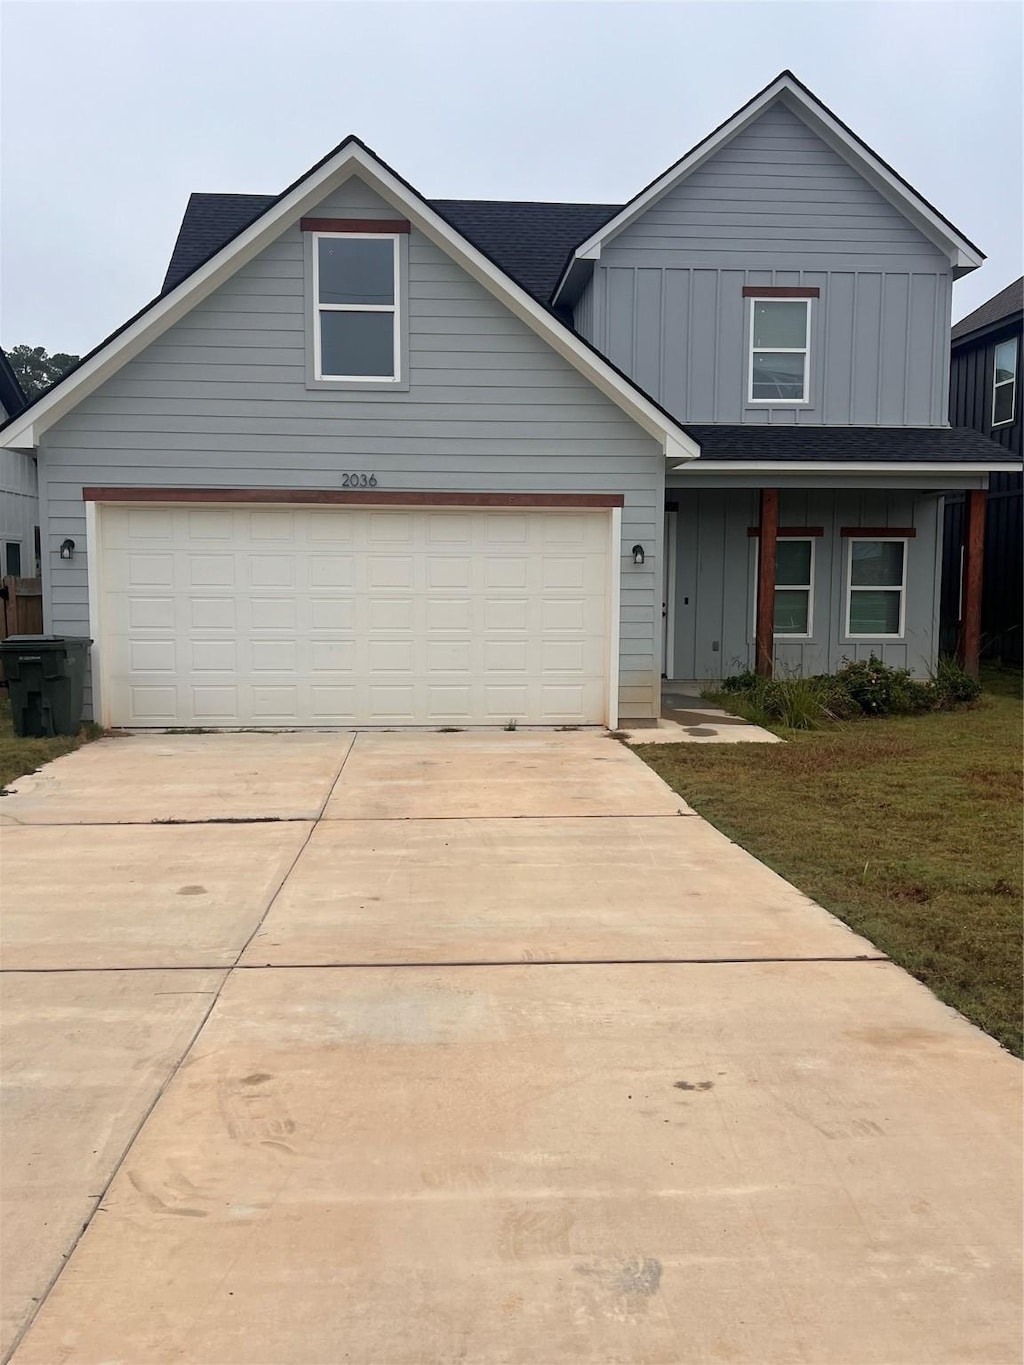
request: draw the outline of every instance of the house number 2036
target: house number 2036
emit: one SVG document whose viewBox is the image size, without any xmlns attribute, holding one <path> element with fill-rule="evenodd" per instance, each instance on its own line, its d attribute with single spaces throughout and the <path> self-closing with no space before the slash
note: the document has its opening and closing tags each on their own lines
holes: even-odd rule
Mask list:
<svg viewBox="0 0 1024 1365">
<path fill-rule="evenodd" d="M 342 488 L 372 488 L 377 486 L 378 482 L 377 478 L 375 474 L 359 473 L 344 473 L 342 476 Z"/>
</svg>

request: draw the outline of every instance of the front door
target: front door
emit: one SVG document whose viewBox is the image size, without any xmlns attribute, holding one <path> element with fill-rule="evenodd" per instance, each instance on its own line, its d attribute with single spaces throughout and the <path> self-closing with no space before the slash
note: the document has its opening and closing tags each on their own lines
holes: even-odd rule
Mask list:
<svg viewBox="0 0 1024 1365">
<path fill-rule="evenodd" d="M 662 616 L 662 676 L 668 678 L 674 677 L 675 647 L 675 600 L 677 517 L 677 510 L 670 509 L 665 512 L 662 564 L 663 571 Z"/>
</svg>

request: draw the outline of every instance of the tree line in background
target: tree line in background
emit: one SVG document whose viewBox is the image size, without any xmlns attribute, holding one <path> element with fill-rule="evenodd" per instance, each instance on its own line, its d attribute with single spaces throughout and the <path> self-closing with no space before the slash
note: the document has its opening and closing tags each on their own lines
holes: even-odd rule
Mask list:
<svg viewBox="0 0 1024 1365">
<path fill-rule="evenodd" d="M 59 379 L 80 360 L 79 356 L 60 352 L 49 355 L 43 346 L 32 347 L 22 343 L 9 349 L 5 354 L 26 397 L 31 400 Z"/>
</svg>

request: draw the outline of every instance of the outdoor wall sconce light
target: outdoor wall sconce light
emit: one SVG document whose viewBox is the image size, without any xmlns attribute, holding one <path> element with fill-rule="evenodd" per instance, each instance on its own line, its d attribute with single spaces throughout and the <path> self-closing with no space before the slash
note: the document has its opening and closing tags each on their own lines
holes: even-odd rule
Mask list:
<svg viewBox="0 0 1024 1365">
<path fill-rule="evenodd" d="M 72 560 L 75 548 L 75 540 L 67 538 L 60 545 L 59 555 L 62 560 Z"/>
<path fill-rule="evenodd" d="M 635 565 L 643 565 L 645 561 L 645 553 L 642 545 L 637 542 L 632 548 L 633 561 Z"/>
</svg>

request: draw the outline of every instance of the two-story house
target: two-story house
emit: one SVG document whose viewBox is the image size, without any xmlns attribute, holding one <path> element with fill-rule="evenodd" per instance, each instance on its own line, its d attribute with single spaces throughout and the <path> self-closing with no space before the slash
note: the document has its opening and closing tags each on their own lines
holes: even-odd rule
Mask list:
<svg viewBox="0 0 1024 1365">
<path fill-rule="evenodd" d="M 1002 290 L 956 324 L 951 332 L 950 423 L 979 430 L 1019 460 L 1023 449 L 1024 416 L 1020 395 L 1021 353 L 1024 348 L 1024 276 Z M 981 626 L 983 655 L 1020 664 L 1024 659 L 1024 506 L 1021 473 L 992 472 L 987 496 Z M 948 648 L 956 646 L 963 610 L 962 573 L 964 502 L 961 494 L 947 497 L 945 513 L 943 584 L 943 645 Z"/>
<path fill-rule="evenodd" d="M 925 676 L 938 658 L 942 493 L 964 491 L 971 531 L 965 565 L 965 662 L 976 668 L 984 495 L 990 472 L 1013 462 L 984 436 L 946 424 L 951 282 L 982 263 L 982 253 L 789 73 L 784 73 L 627 205 L 430 202 L 353 136 L 277 196 L 193 195 L 162 293 L 0 432 L 0 444 L 39 453 L 48 629 L 92 636 L 92 709 L 97 720 L 123 726 L 611 725 L 660 715 L 662 677 L 713 678 L 748 666 L 819 671 L 873 652 Z"/>
</svg>

